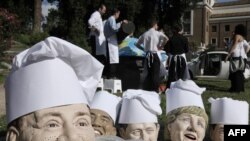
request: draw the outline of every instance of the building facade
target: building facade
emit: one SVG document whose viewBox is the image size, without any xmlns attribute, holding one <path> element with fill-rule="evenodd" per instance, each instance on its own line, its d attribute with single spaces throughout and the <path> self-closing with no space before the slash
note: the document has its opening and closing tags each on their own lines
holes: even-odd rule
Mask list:
<svg viewBox="0 0 250 141">
<path fill-rule="evenodd" d="M 190 11 L 185 14 L 183 19 L 184 23 L 184 31 L 185 35 L 189 38 L 189 42 L 199 46 L 213 46 L 218 49 L 224 49 L 229 42 L 230 42 L 232 38 L 232 34 L 236 25 L 241 24 L 245 25 L 247 29 L 247 32 L 250 33 L 250 5 L 250 0 L 241 0 L 221 3 L 217 3 L 212 0 L 202 0 L 198 5 L 196 9 Z M 250 35 L 248 34 L 246 38 L 247 41 L 250 41 Z"/>
</svg>

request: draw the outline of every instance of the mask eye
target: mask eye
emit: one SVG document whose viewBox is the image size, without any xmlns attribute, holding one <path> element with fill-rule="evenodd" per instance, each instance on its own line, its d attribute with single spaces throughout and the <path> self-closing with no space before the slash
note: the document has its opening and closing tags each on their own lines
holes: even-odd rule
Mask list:
<svg viewBox="0 0 250 141">
<path fill-rule="evenodd" d="M 132 130 L 132 135 L 136 136 L 140 136 L 141 134 L 142 133 L 138 130 L 134 130 L 133 132 Z"/>
<path fill-rule="evenodd" d="M 84 127 L 89 126 L 89 122 L 84 119 L 80 119 L 76 122 L 76 126 L 79 127 Z"/>
<path fill-rule="evenodd" d="M 60 126 L 60 125 L 57 121 L 51 120 L 52 121 L 48 121 L 46 124 L 46 128 L 51 129 L 59 128 Z"/>
<path fill-rule="evenodd" d="M 201 122 L 203 121 L 198 121 L 197 125 L 203 128 L 205 128 L 205 123 Z"/>
<path fill-rule="evenodd" d="M 154 131 L 155 130 L 151 128 L 147 128 L 149 129 L 146 129 L 146 132 L 149 134 L 153 133 Z"/>
</svg>

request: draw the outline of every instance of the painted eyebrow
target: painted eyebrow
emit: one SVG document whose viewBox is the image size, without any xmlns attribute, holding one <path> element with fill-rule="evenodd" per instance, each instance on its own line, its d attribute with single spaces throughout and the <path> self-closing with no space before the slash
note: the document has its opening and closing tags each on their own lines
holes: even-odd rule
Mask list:
<svg viewBox="0 0 250 141">
<path fill-rule="evenodd" d="M 74 115 L 74 117 L 79 116 L 89 116 L 90 118 L 90 113 L 86 112 L 78 111 L 80 112 L 76 112 Z"/>
<path fill-rule="evenodd" d="M 42 118 L 46 117 L 47 116 L 57 117 L 62 118 L 62 116 L 63 118 L 62 113 L 58 112 L 47 112 L 49 113 L 42 114 L 38 114 L 37 117 Z M 90 114 L 86 112 L 79 111 L 79 112 L 74 113 L 74 117 L 79 116 L 90 116 Z"/>
<path fill-rule="evenodd" d="M 44 114 L 40 113 L 37 115 L 36 114 L 37 119 L 39 116 L 39 118 L 43 118 L 47 116 L 50 116 L 62 118 L 62 116 L 60 112 L 49 112 Z"/>
<path fill-rule="evenodd" d="M 106 118 L 112 120 L 112 118 L 110 116 L 102 115 L 103 118 Z"/>
</svg>

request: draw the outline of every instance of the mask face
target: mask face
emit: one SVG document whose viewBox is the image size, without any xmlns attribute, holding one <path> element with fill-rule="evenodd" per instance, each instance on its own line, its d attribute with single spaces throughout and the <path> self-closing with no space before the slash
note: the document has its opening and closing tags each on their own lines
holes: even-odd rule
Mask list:
<svg viewBox="0 0 250 141">
<path fill-rule="evenodd" d="M 143 123 L 139 124 L 128 124 L 128 125 L 123 136 L 123 138 L 128 139 L 141 139 L 145 141 L 157 141 L 159 129 L 159 125 L 155 123 Z"/>
<path fill-rule="evenodd" d="M 220 124 L 216 124 L 218 125 L 215 125 L 214 129 L 211 129 L 210 134 L 211 140 L 214 141 L 224 141 L 224 125 Z"/>
<path fill-rule="evenodd" d="M 19 137 L 17 133 L 16 138 L 8 138 L 8 141 L 65 141 L 76 141 L 74 140 L 83 141 L 91 141 L 95 140 L 94 131 L 91 125 L 91 120 L 89 111 L 88 107 L 84 104 L 74 104 L 70 105 L 45 109 L 40 110 L 33 113 L 22 119 L 19 133 Z"/>
<path fill-rule="evenodd" d="M 203 140 L 205 136 L 206 127 L 206 123 L 204 118 L 193 114 L 183 113 L 178 116 L 177 117 L 174 122 L 169 124 L 168 127 L 170 134 L 171 141 L 203 141 Z"/>
<path fill-rule="evenodd" d="M 116 128 L 114 127 L 114 123 L 112 118 L 109 115 L 109 114 L 101 110 L 96 109 L 92 109 L 90 110 L 91 114 L 92 126 L 93 126 L 95 133 L 96 136 L 109 135 L 114 135 L 115 137 L 116 133 Z"/>
</svg>

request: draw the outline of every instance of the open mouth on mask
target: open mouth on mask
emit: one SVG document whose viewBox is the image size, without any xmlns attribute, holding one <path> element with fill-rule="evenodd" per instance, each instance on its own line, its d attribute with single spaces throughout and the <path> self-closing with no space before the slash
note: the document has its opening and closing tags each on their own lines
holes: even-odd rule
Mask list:
<svg viewBox="0 0 250 141">
<path fill-rule="evenodd" d="M 104 133 L 99 130 L 98 129 L 94 129 L 95 135 L 97 136 L 99 136 L 104 135 L 102 134 Z"/>
<path fill-rule="evenodd" d="M 197 139 L 195 135 L 191 134 L 185 134 L 184 136 L 189 139 L 192 140 L 196 140 Z"/>
</svg>

